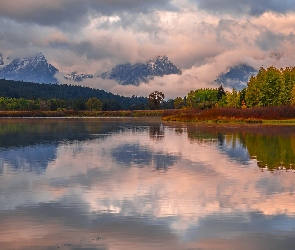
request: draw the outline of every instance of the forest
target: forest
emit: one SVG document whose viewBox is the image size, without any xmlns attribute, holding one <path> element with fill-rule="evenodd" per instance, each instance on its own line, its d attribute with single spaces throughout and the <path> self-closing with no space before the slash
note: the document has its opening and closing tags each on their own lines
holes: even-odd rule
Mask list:
<svg viewBox="0 0 295 250">
<path fill-rule="evenodd" d="M 102 106 L 98 110 L 137 110 L 144 109 L 148 102 L 148 98 L 134 96 L 130 97 L 126 97 L 106 92 L 107 91 L 92 88 L 73 85 L 43 84 L 34 83 L 1 79 L 0 80 L 0 110 L 52 110 L 68 109 L 79 110 L 91 110 L 87 104 L 90 98 L 95 98 L 102 102 Z"/>
</svg>

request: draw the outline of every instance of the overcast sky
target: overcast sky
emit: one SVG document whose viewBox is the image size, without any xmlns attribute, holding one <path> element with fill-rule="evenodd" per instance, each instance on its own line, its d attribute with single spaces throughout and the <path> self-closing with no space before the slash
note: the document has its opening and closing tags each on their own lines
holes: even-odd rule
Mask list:
<svg viewBox="0 0 295 250">
<path fill-rule="evenodd" d="M 82 84 L 124 95 L 148 95 L 151 91 L 158 90 L 163 91 L 167 97 L 185 96 L 191 89 L 209 86 L 208 84 L 229 67 L 242 63 L 247 63 L 257 68 L 261 66 L 267 67 L 271 65 L 278 67 L 295 66 L 294 60 L 295 50 L 295 0 L 216 0 L 58 0 L 11 0 L 9 1 L 0 1 L 0 51 L 5 57 L 24 56 L 40 52 L 44 54 L 48 61 L 62 72 L 68 73 L 75 71 L 86 73 L 99 73 L 109 70 L 118 63 L 134 62 L 142 62 L 154 58 L 158 55 L 167 55 L 171 61 L 184 72 L 181 76 L 174 75 L 156 79 L 148 84 L 142 84 L 138 87 L 128 86 L 120 86 L 113 81 L 89 80 Z"/>
</svg>

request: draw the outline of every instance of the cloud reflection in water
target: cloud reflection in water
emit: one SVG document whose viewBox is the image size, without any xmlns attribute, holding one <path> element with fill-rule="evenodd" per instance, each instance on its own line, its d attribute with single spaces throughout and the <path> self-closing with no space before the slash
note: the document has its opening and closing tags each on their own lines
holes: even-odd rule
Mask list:
<svg viewBox="0 0 295 250">
<path fill-rule="evenodd" d="M 112 129 L 107 137 L 89 138 L 58 143 L 56 147 L 41 145 L 35 147 L 12 148 L 0 151 L 1 165 L 5 162 L 16 167 L 15 173 L 11 176 L 4 171 L 0 178 L 0 246 L 4 249 L 27 249 L 56 247 L 70 242 L 73 249 L 108 249 L 124 247 L 131 249 L 146 249 L 150 248 L 175 249 L 201 248 L 206 249 L 250 249 L 274 249 L 279 246 L 286 247 L 294 243 L 294 220 L 295 208 L 293 196 L 294 190 L 294 176 L 288 172 L 260 172 L 256 162 L 247 158 L 245 144 L 245 133 L 235 133 L 213 129 L 208 135 L 205 130 L 195 127 L 199 134 L 195 136 L 190 129 L 181 132 L 172 126 L 162 126 L 164 133 L 160 140 L 154 140 L 146 126 L 142 129 L 133 129 L 131 125 L 116 121 L 112 123 Z M 11 158 L 15 156 L 25 160 L 34 172 L 22 171 Z M 91 134 L 99 134 L 92 123 Z M 104 236 L 105 240 L 97 241 L 91 239 Z M 47 164 L 34 164 L 39 159 Z M 41 176 L 34 174 L 39 171 L 43 172 Z M 163 172 L 153 170 L 168 170 Z"/>
</svg>

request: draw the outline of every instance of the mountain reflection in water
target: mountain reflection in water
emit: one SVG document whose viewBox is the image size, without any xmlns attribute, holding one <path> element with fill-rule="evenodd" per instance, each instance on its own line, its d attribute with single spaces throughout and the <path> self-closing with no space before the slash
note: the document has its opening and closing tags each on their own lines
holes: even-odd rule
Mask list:
<svg viewBox="0 0 295 250">
<path fill-rule="evenodd" d="M 294 203 L 295 181 L 292 171 L 261 171 L 260 167 L 272 170 L 294 165 L 294 127 L 250 126 L 213 126 L 173 123 L 163 123 L 158 119 L 75 119 L 0 119 L 0 249 L 7 249 L 204 249 L 291 249 L 295 243 L 295 207 Z"/>
</svg>

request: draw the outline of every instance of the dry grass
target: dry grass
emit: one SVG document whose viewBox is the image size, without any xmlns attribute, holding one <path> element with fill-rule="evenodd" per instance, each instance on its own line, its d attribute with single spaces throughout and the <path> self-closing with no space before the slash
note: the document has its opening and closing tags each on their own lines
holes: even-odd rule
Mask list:
<svg viewBox="0 0 295 250">
<path fill-rule="evenodd" d="M 288 120 L 295 119 L 295 107 L 285 106 L 281 107 L 260 107 L 244 109 L 228 108 L 216 108 L 204 110 L 196 109 L 170 110 L 164 111 L 162 120 L 166 121 L 175 121 L 198 122 L 214 122 L 219 123 L 230 122 L 253 123 L 260 123 L 266 120 Z"/>
</svg>

